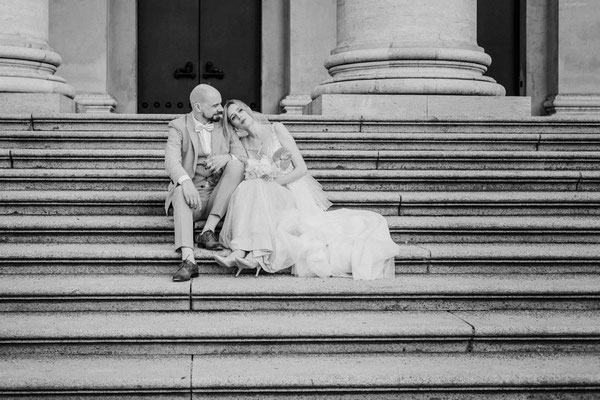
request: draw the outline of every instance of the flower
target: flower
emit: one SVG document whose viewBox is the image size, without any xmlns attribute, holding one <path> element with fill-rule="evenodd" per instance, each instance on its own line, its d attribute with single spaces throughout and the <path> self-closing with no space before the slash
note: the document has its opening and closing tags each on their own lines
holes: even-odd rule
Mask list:
<svg viewBox="0 0 600 400">
<path fill-rule="evenodd" d="M 279 172 L 276 166 L 267 158 L 263 156 L 260 160 L 249 158 L 245 170 L 245 178 L 246 180 L 259 178 L 264 180 L 271 181 L 278 176 Z"/>
</svg>

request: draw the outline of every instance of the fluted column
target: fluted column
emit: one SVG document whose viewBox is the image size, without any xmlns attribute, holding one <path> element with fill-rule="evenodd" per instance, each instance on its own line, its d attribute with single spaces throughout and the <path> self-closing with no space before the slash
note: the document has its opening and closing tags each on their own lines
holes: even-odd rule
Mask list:
<svg viewBox="0 0 600 400">
<path fill-rule="evenodd" d="M 61 62 L 61 57 L 48 45 L 49 13 L 49 7 L 48 0 L 0 0 L 0 100 L 3 112 L 60 112 L 73 111 L 73 104 L 72 100 L 76 91 L 55 73 Z"/>
<path fill-rule="evenodd" d="M 491 78 L 484 75 L 492 60 L 477 43 L 477 1 L 472 0 L 337 0 L 337 45 L 324 64 L 332 78 L 314 88 L 312 98 L 318 100 L 317 109 L 332 98 L 318 99 L 324 96 L 332 95 L 343 100 L 343 95 L 376 95 L 380 97 L 355 99 L 354 104 L 372 108 L 371 112 L 376 113 L 373 107 L 384 107 L 389 104 L 411 114 L 427 116 L 427 103 L 435 96 L 458 96 L 497 97 L 505 95 L 505 89 Z M 341 103 L 334 112 L 343 112 L 345 105 Z M 415 102 L 422 102 L 421 110 L 415 109 Z M 430 97 L 410 98 L 398 96 L 424 96 Z M 407 103 L 407 107 L 402 107 L 398 101 Z M 383 95 L 393 96 L 384 101 Z"/>
</svg>

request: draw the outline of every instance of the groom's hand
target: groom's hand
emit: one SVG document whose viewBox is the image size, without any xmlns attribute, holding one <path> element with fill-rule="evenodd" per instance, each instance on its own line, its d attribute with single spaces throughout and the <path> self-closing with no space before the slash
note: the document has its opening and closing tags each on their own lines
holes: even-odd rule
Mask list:
<svg viewBox="0 0 600 400">
<path fill-rule="evenodd" d="M 184 198 L 189 207 L 193 209 L 199 208 L 201 203 L 200 200 L 200 196 L 198 191 L 192 181 L 193 180 L 187 179 L 189 180 L 184 181 L 182 185 L 182 190 Z"/>
<path fill-rule="evenodd" d="M 208 158 L 207 157 L 206 164 L 206 168 L 207 168 L 213 173 L 214 173 L 220 170 L 226 166 L 226 164 L 233 158 L 228 154 L 223 154 L 219 155 L 215 155 Z"/>
</svg>

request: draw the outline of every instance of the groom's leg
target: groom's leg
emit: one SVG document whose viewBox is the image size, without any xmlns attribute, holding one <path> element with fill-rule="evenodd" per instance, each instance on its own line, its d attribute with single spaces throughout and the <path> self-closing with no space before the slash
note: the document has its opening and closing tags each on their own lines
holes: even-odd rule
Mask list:
<svg viewBox="0 0 600 400">
<path fill-rule="evenodd" d="M 216 226 L 226 213 L 230 198 L 233 192 L 243 179 L 244 173 L 244 164 L 238 160 L 232 160 L 228 162 L 218 183 L 212 192 L 207 205 L 207 220 L 205 225 L 203 231 L 210 230 L 214 232 Z"/>
<path fill-rule="evenodd" d="M 194 248 L 194 211 L 187 204 L 183 195 L 183 191 L 179 185 L 173 193 L 173 223 L 175 227 L 175 249 L 179 249 L 181 247 L 185 247 Z"/>
<path fill-rule="evenodd" d="M 175 243 L 176 249 L 180 249 L 181 253 L 182 261 L 178 269 L 171 279 L 176 282 L 183 282 L 188 281 L 199 274 L 198 267 L 194 255 L 194 243 L 193 239 L 194 227 L 194 222 L 195 218 L 199 218 L 201 214 L 201 208 L 195 210 L 190 208 L 185 201 L 181 187 L 177 187 L 174 192 L 172 201 L 174 221 L 174 225 Z"/>
<path fill-rule="evenodd" d="M 186 202 L 180 185 L 174 191 L 172 200 L 174 223 L 175 249 L 183 247 L 194 249 L 194 222 L 200 219 L 205 208 L 208 198 L 201 199 L 201 207 L 195 210 L 190 208 Z"/>
</svg>

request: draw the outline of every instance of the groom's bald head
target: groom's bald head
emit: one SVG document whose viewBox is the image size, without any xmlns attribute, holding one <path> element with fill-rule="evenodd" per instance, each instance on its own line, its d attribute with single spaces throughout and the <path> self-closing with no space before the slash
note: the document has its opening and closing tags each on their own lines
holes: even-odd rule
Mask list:
<svg viewBox="0 0 600 400">
<path fill-rule="evenodd" d="M 221 96 L 218 90 L 211 86 L 206 84 L 199 84 L 194 88 L 190 94 L 190 101 L 192 104 L 202 102 L 212 95 L 213 96 Z"/>
<path fill-rule="evenodd" d="M 201 122 L 205 122 L 205 120 L 215 122 L 220 120 L 222 115 L 223 109 L 221 105 L 222 100 L 220 92 L 212 86 L 205 84 L 200 84 L 194 88 L 190 94 L 190 102 L 192 106 L 194 117 Z"/>
</svg>

